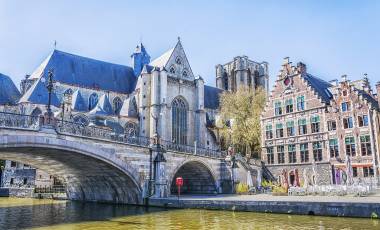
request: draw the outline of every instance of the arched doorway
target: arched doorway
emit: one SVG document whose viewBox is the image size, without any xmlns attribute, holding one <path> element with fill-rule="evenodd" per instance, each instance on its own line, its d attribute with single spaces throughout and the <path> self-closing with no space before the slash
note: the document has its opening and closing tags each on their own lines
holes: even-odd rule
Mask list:
<svg viewBox="0 0 380 230">
<path fill-rule="evenodd" d="M 171 194 L 178 194 L 178 189 L 176 185 L 176 177 L 182 177 L 184 182 L 183 186 L 181 188 L 181 194 L 213 194 L 217 193 L 216 184 L 214 177 L 208 167 L 204 164 L 200 162 L 196 161 L 190 161 L 181 166 L 175 174 L 172 180 L 171 185 Z"/>
</svg>

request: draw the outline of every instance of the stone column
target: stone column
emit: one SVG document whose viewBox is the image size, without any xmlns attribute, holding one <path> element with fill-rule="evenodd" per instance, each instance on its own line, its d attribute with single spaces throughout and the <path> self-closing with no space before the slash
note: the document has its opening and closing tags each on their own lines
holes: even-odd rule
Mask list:
<svg viewBox="0 0 380 230">
<path fill-rule="evenodd" d="M 154 158 L 154 193 L 153 197 L 158 198 L 164 198 L 168 196 L 168 186 L 166 178 L 166 160 L 164 156 L 165 150 L 159 143 L 159 141 L 157 137 L 155 138 L 157 142 L 155 143 L 151 146 L 152 154 Z"/>
</svg>

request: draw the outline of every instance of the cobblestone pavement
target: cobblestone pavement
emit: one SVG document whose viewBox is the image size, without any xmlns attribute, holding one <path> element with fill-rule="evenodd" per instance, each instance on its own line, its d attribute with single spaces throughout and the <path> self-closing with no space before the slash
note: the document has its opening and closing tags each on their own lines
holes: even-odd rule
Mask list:
<svg viewBox="0 0 380 230">
<path fill-rule="evenodd" d="M 366 197 L 342 196 L 273 196 L 269 194 L 249 195 L 226 195 L 204 196 L 199 196 L 181 195 L 180 200 L 196 200 L 219 201 L 270 201 L 293 202 L 332 202 L 355 203 L 380 203 L 380 192 Z M 170 199 L 179 199 L 175 196 L 171 196 Z"/>
</svg>

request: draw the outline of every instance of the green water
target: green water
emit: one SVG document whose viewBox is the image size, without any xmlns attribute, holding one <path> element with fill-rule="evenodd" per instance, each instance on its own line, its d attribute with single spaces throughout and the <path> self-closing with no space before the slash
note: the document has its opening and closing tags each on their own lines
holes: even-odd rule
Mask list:
<svg viewBox="0 0 380 230">
<path fill-rule="evenodd" d="M 380 221 L 376 220 L 356 218 L 339 218 L 308 216 L 304 216 L 273 214 L 266 214 L 247 212 L 217 211 L 199 210 L 168 210 L 157 208 L 148 208 L 133 206 L 62 201 L 27 199 L 15 198 L 0 198 L 0 229 L 23 229 L 27 228 L 38 229 L 132 229 L 160 229 L 164 230 L 169 229 L 356 229 L 380 229 Z"/>
</svg>

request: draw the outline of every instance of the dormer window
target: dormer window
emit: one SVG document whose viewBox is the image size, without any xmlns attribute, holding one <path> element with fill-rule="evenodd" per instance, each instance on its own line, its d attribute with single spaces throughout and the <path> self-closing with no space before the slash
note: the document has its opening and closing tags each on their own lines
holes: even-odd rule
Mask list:
<svg viewBox="0 0 380 230">
<path fill-rule="evenodd" d="M 181 65 L 182 63 L 182 59 L 179 57 L 177 57 L 175 61 L 177 63 L 175 64 Z"/>
</svg>

